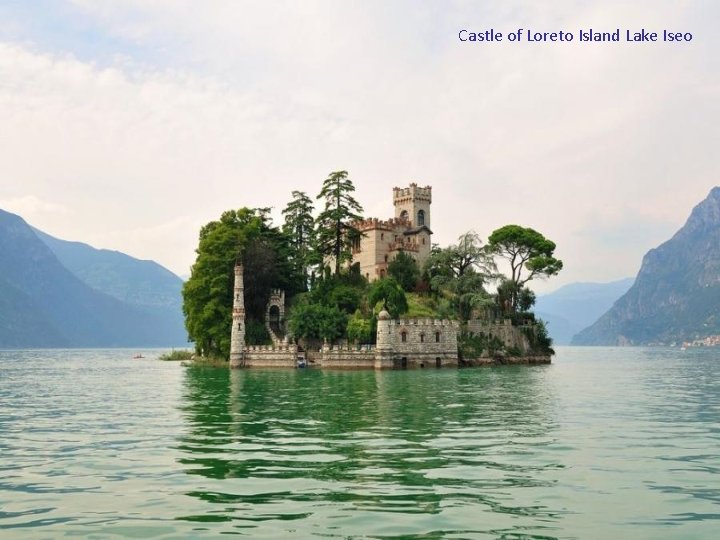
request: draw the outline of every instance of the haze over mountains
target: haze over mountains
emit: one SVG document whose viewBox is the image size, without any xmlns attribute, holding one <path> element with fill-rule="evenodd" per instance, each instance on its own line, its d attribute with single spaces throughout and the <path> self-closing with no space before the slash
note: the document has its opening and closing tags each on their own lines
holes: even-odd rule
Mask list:
<svg viewBox="0 0 720 540">
<path fill-rule="evenodd" d="M 622 296 L 632 285 L 634 278 L 627 278 L 607 283 L 574 283 L 568 284 L 550 293 L 538 297 L 534 308 L 537 316 L 546 322 L 549 333 L 556 345 L 569 345 L 574 335 L 592 324 L 610 308 L 616 300 Z"/>
<path fill-rule="evenodd" d="M 0 348 L 181 346 L 187 343 L 181 308 L 181 279 L 154 262 L 138 260 L 118 252 L 96 249 L 84 244 L 59 240 L 32 228 L 19 216 L 0 210 L 0 336 Z"/>
<path fill-rule="evenodd" d="M 634 285 L 598 321 L 578 334 L 571 343 L 581 345 L 628 345 L 667 344 L 720 334 L 720 187 L 714 187 L 706 199 L 696 206 L 685 224 L 672 238 L 646 254 Z"/>
</svg>

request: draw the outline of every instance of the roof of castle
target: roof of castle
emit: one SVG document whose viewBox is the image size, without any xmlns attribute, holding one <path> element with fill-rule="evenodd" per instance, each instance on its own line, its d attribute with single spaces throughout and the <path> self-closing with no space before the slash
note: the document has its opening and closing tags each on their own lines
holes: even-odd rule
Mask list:
<svg viewBox="0 0 720 540">
<path fill-rule="evenodd" d="M 428 232 L 429 234 L 433 234 L 429 227 L 422 225 L 423 226 L 414 227 L 410 228 L 403 232 L 404 235 L 414 235 L 419 233 L 423 231 L 423 230 Z"/>
</svg>

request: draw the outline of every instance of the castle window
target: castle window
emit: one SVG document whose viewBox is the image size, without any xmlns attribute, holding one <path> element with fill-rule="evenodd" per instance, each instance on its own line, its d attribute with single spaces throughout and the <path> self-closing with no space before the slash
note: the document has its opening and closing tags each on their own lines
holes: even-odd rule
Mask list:
<svg viewBox="0 0 720 540">
<path fill-rule="evenodd" d="M 238 330 L 242 330 L 242 323 L 238 323 Z"/>
<path fill-rule="evenodd" d="M 425 213 L 422 209 L 418 211 L 417 216 L 417 226 L 424 226 L 425 224 Z"/>
<path fill-rule="evenodd" d="M 420 342 L 423 343 L 424 343 L 424 334 L 420 334 Z"/>
<path fill-rule="evenodd" d="M 422 244 L 425 245 L 425 239 L 423 236 L 422 240 Z"/>
<path fill-rule="evenodd" d="M 385 255 L 384 258 L 384 260 L 387 264 L 388 260 L 388 255 Z"/>
<path fill-rule="evenodd" d="M 403 343 L 407 342 L 407 332 L 403 331 L 401 334 L 401 340 Z"/>
<path fill-rule="evenodd" d="M 440 332 L 436 332 L 435 335 L 435 340 L 436 342 L 440 342 Z"/>
<path fill-rule="evenodd" d="M 408 214 L 407 210 L 403 210 L 400 214 L 400 219 L 404 220 L 408 220 Z"/>
<path fill-rule="evenodd" d="M 384 240 L 384 233 L 381 233 L 380 238 L 382 240 Z"/>
</svg>

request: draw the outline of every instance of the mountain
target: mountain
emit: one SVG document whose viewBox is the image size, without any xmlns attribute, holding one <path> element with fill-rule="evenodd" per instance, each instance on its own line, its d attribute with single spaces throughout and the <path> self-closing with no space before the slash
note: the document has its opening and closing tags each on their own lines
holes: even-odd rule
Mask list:
<svg viewBox="0 0 720 540">
<path fill-rule="evenodd" d="M 166 346 L 183 344 L 187 340 L 182 325 L 178 326 L 177 313 L 164 289 L 155 294 L 148 294 L 150 305 L 143 305 L 143 301 L 124 300 L 92 287 L 73 273 L 27 223 L 19 216 L 0 210 L 0 287 L 0 348 L 35 347 L 59 347 Z M 117 295 L 132 282 L 133 277 L 126 277 L 125 285 L 105 286 L 107 290 L 114 288 Z M 83 264 L 77 261 L 71 264 L 69 250 L 62 255 L 70 267 L 80 268 Z M 82 247 L 88 266 L 92 267 L 90 252 Z M 54 239 L 57 243 L 56 249 L 62 250 L 61 241 Z M 132 299 L 133 293 L 126 289 L 125 295 Z M 160 304 L 164 301 L 168 304 L 164 308 Z"/>
<path fill-rule="evenodd" d="M 578 334 L 571 343 L 581 345 L 625 345 L 666 344 L 720 333 L 720 187 L 714 187 L 707 198 L 695 207 L 686 223 L 672 238 L 646 254 L 634 284 L 598 321 Z"/>
<path fill-rule="evenodd" d="M 606 283 L 571 283 L 560 288 L 555 291 L 538 297 L 535 306 L 535 313 L 542 319 L 547 322 L 549 333 L 555 344 L 566 345 L 570 343 L 573 336 L 580 331 L 594 322 L 612 306 L 614 302 L 630 288 L 634 280 L 633 278 L 627 278 Z"/>
<path fill-rule="evenodd" d="M 153 261 L 135 259 L 121 252 L 94 248 L 84 243 L 60 240 L 34 228 L 34 232 L 43 243 L 48 246 L 62 264 L 77 277 L 92 288 L 132 305 L 151 308 L 168 308 L 182 318 L 182 310 L 181 293 L 183 281 L 170 271 Z"/>
</svg>

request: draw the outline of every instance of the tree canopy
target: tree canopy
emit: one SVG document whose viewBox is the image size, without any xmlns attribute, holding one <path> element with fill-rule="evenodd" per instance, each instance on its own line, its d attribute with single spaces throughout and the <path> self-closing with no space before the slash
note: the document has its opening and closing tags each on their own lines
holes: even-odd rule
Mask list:
<svg viewBox="0 0 720 540">
<path fill-rule="evenodd" d="M 234 267 L 237 260 L 242 259 L 244 263 L 245 304 L 248 327 L 255 327 L 252 321 L 262 323 L 271 288 L 283 288 L 294 294 L 297 290 L 298 279 L 288 262 L 286 237 L 276 228 L 272 226 L 266 209 L 243 208 L 224 212 L 219 220 L 210 222 L 201 228 L 196 260 L 191 270 L 191 276 L 183 286 L 183 309 L 186 327 L 190 339 L 195 342 L 197 353 L 209 356 L 227 357 L 229 353 L 232 316 L 232 298 L 234 279 Z M 258 332 L 253 332 L 258 340 Z"/>
<path fill-rule="evenodd" d="M 399 283 L 393 277 L 388 277 L 377 280 L 371 284 L 368 294 L 368 304 L 372 307 L 382 300 L 384 309 L 390 314 L 393 319 L 408 311 L 408 305 L 406 295 Z"/>
<path fill-rule="evenodd" d="M 319 214 L 316 220 L 316 248 L 321 264 L 329 257 L 334 258 L 335 274 L 339 273 L 342 263 L 352 260 L 352 245 L 358 241 L 361 233 L 352 223 L 361 219 L 362 207 L 352 196 L 355 188 L 346 171 L 337 171 L 330 174 L 324 182 L 317 199 L 324 199 L 325 203 L 323 211 Z"/>
<path fill-rule="evenodd" d="M 473 231 L 469 231 L 458 238 L 458 243 L 444 248 L 434 247 L 425 270 L 425 277 L 429 282 L 433 291 L 437 294 L 444 290 L 451 294 L 451 303 L 457 317 L 461 320 L 468 320 L 472 315 L 472 310 L 493 303 L 484 287 L 487 282 L 496 278 L 496 267 L 490 251 L 482 242 L 478 234 Z"/>
<path fill-rule="evenodd" d="M 297 273 L 303 276 L 308 276 L 308 268 L 311 263 L 311 251 L 314 240 L 314 219 L 312 213 L 314 208 L 312 201 L 304 191 L 292 191 L 292 199 L 282 212 L 285 220 L 282 231 L 289 237 L 290 251 L 290 259 Z"/>
<path fill-rule="evenodd" d="M 400 251 L 392 261 L 388 264 L 388 274 L 396 279 L 405 291 L 409 292 L 414 290 L 420 277 L 420 270 L 415 259 L 403 251 Z"/>
<path fill-rule="evenodd" d="M 518 308 L 519 294 L 526 283 L 536 277 L 547 277 L 558 274 L 563 266 L 562 261 L 554 257 L 554 252 L 556 244 L 533 229 L 516 225 L 507 225 L 494 231 L 489 238 L 489 246 L 492 252 L 509 261 L 511 273 L 509 279 L 514 285 L 511 294 L 511 303 L 514 310 Z"/>
</svg>

